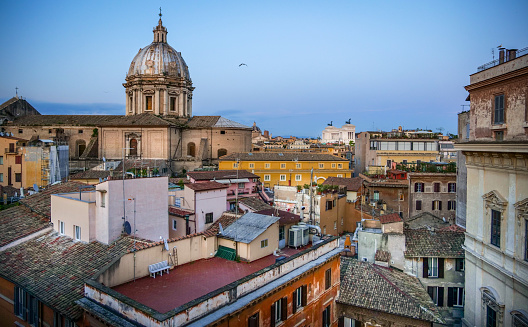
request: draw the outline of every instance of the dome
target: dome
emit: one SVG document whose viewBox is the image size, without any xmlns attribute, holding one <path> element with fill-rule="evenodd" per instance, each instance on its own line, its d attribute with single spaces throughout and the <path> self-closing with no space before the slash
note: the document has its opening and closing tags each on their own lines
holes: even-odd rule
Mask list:
<svg viewBox="0 0 528 327">
<path fill-rule="evenodd" d="M 175 78 L 183 78 L 190 81 L 191 80 L 187 65 L 186 64 L 180 53 L 170 46 L 166 41 L 166 36 L 167 32 L 160 18 L 158 25 L 154 30 L 154 42 L 144 48 L 140 49 L 132 61 L 128 73 L 127 77 L 131 77 L 135 75 L 162 75 Z"/>
<path fill-rule="evenodd" d="M 256 124 L 256 123 L 255 121 L 252 127 L 252 130 L 255 132 L 259 132 L 260 134 L 261 130 Z"/>
</svg>

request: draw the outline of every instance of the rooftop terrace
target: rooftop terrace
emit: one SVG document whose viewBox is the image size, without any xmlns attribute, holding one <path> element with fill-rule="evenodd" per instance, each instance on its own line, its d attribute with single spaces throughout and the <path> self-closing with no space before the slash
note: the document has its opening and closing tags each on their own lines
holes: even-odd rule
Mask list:
<svg viewBox="0 0 528 327">
<path fill-rule="evenodd" d="M 112 288 L 122 294 L 161 313 L 165 313 L 182 305 L 206 295 L 235 281 L 259 271 L 275 263 L 276 256 L 270 255 L 250 263 L 232 261 L 217 257 L 192 262 L 184 265 L 178 266 L 167 274 L 153 278 L 147 276 Z M 281 256 L 289 257 L 308 248 L 285 248 L 280 251 Z"/>
</svg>

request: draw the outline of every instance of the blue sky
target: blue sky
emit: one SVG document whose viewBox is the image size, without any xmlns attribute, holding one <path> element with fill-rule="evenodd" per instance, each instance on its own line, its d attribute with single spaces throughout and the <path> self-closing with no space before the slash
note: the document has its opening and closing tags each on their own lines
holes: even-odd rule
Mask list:
<svg viewBox="0 0 528 327">
<path fill-rule="evenodd" d="M 125 94 L 122 84 L 131 61 L 139 49 L 153 42 L 152 28 L 157 24 L 159 6 L 163 11 L 163 23 L 168 28 L 168 43 L 181 53 L 188 65 L 194 86 L 193 111 L 194 115 L 220 115 L 247 125 L 254 123 L 275 135 L 318 136 L 331 120 L 338 127 L 350 118 L 357 131 L 377 129 L 388 130 L 401 125 L 405 128 L 440 128 L 456 134 L 457 114 L 467 102 L 464 87 L 479 66 L 492 60 L 492 47 L 528 48 L 528 1 L 248 1 L 52 1 L 3 1 L 0 5 L 0 63 L 0 102 L 13 97 L 16 89 L 43 114 L 124 114 Z"/>
</svg>

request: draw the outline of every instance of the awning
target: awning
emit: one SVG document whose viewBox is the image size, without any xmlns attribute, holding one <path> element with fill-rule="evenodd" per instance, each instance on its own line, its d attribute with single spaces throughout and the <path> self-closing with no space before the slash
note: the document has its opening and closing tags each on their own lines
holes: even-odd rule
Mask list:
<svg viewBox="0 0 528 327">
<path fill-rule="evenodd" d="M 245 178 L 241 179 L 231 179 L 231 183 L 245 183 L 250 182 L 248 178 Z"/>
</svg>

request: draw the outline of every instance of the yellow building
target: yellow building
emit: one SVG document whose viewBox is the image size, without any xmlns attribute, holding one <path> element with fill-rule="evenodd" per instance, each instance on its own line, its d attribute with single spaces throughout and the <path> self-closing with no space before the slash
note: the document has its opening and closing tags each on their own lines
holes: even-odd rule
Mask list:
<svg viewBox="0 0 528 327">
<path fill-rule="evenodd" d="M 276 153 L 265 152 L 267 153 L 235 153 L 221 157 L 219 160 L 219 170 L 226 170 L 239 169 L 249 171 L 260 176 L 261 181 L 266 188 L 274 185 L 289 185 L 293 186 L 300 185 L 309 184 L 312 170 L 313 168 L 313 180 L 320 184 L 329 177 L 351 177 L 352 172 L 349 168 L 349 161 L 329 154 L 317 153 L 294 152 Z"/>
<path fill-rule="evenodd" d="M 66 177 L 68 173 L 68 168 L 67 153 L 66 153 L 64 162 L 60 163 L 58 151 L 62 151 L 50 141 L 30 141 L 23 139 L 10 136 L 0 136 L 0 185 L 5 186 L 11 186 L 15 188 L 27 188 L 31 187 L 35 184 L 41 188 L 56 181 L 60 181 L 61 177 Z M 69 146 L 58 146 L 64 147 L 67 152 Z"/>
</svg>

